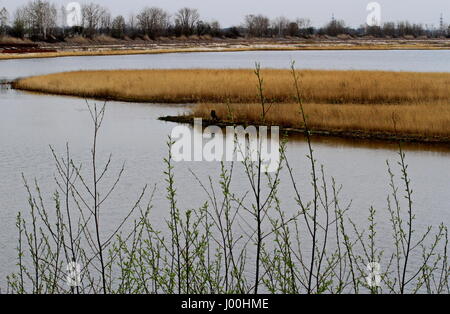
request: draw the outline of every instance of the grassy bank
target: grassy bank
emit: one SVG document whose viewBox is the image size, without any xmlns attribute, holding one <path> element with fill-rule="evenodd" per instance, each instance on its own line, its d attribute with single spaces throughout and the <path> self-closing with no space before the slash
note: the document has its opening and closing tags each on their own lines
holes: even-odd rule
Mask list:
<svg viewBox="0 0 450 314">
<path fill-rule="evenodd" d="M 44 58 L 66 57 L 81 56 L 97 56 L 120 55 L 154 54 L 173 53 L 181 53 L 202 52 L 217 51 L 215 52 L 226 51 L 244 51 L 244 49 L 214 49 L 216 50 L 205 48 L 185 48 L 163 49 L 96 49 L 94 48 L 90 50 L 76 51 L 62 51 L 43 53 L 15 54 L 0 54 L 0 60 L 17 59 Z"/>
<path fill-rule="evenodd" d="M 255 88 L 257 80 L 252 70 L 196 70 L 125 70 L 103 71 L 84 71 L 53 74 L 22 79 L 15 83 L 15 88 L 46 93 L 127 101 L 173 103 L 259 103 L 259 97 Z M 450 104 L 450 73 L 419 73 L 368 71 L 299 71 L 303 100 L 307 103 L 356 104 Z M 267 103 L 289 103 L 294 100 L 291 73 L 287 70 L 263 70 L 261 73 L 264 79 L 264 93 Z"/>
<path fill-rule="evenodd" d="M 396 105 L 347 105 L 305 104 L 304 107 L 312 134 L 324 136 L 330 136 L 350 138 L 429 143 L 450 143 L 450 106 L 442 105 L 414 105 L 410 106 Z M 191 115 L 162 117 L 161 120 L 182 123 L 193 124 L 193 117 L 202 117 L 205 125 L 220 125 L 241 124 L 256 125 L 260 124 L 262 111 L 257 104 L 200 104 L 195 106 Z M 266 115 L 266 125 L 280 125 L 282 130 L 290 134 L 303 134 L 304 130 L 303 125 L 300 121 L 300 110 L 297 104 L 277 104 Z M 215 110 L 220 121 L 211 119 L 211 110 Z"/>
<path fill-rule="evenodd" d="M 13 54 L 0 54 L 0 60 L 19 59 L 42 58 L 68 57 L 79 56 L 97 56 L 120 55 L 154 54 L 173 53 L 205 52 L 212 51 L 211 49 L 195 48 L 157 49 L 94 49 L 94 48 L 90 50 L 74 51 L 70 50 L 44 53 Z M 231 49 L 225 51 L 240 51 L 237 49 Z M 214 50 L 215 51 L 222 51 L 222 49 Z"/>
<path fill-rule="evenodd" d="M 388 138 L 394 133 L 409 136 L 414 139 L 436 137 L 446 141 L 450 135 L 450 73 L 422 73 L 363 71 L 299 71 L 302 97 L 310 125 L 313 130 L 329 131 L 338 135 L 344 132 L 354 132 L 355 134 L 386 133 Z M 127 101 L 169 103 L 196 103 L 192 115 L 209 120 L 214 109 L 222 123 L 260 123 L 262 109 L 256 87 L 258 81 L 252 70 L 124 70 L 122 71 L 86 71 L 61 73 L 22 79 L 15 83 L 15 88 L 32 91 L 56 94 Z M 298 105 L 294 104 L 294 93 L 291 74 L 289 70 L 263 70 L 261 74 L 264 81 L 264 96 L 267 104 L 265 122 L 272 125 L 277 125 L 287 128 L 302 128 Z"/>
<path fill-rule="evenodd" d="M 249 44 L 245 42 L 232 44 L 218 44 L 214 45 L 204 44 L 192 44 L 187 47 L 167 48 L 160 47 L 158 48 L 143 48 L 139 46 L 127 45 L 117 45 L 120 47 L 110 48 L 100 48 L 96 46 L 91 47 L 83 45 L 82 50 L 63 49 L 56 52 L 13 54 L 0 53 L 0 60 L 18 59 L 41 58 L 69 57 L 74 56 L 95 56 L 118 55 L 152 54 L 173 53 L 210 52 L 228 52 L 251 51 L 284 51 L 307 50 L 449 50 L 450 46 L 445 42 L 441 44 L 413 43 L 370 43 L 365 42 L 339 43 L 324 43 L 320 42 L 310 44 L 306 43 L 294 44 Z"/>
</svg>

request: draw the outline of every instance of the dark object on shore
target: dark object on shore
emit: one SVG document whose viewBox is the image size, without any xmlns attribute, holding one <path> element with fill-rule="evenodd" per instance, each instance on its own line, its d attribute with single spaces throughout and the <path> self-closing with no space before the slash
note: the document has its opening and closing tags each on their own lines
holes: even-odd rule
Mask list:
<svg viewBox="0 0 450 314">
<path fill-rule="evenodd" d="M 211 112 L 211 116 L 212 120 L 216 121 L 220 120 L 219 119 L 217 115 L 215 110 L 212 110 Z"/>
</svg>

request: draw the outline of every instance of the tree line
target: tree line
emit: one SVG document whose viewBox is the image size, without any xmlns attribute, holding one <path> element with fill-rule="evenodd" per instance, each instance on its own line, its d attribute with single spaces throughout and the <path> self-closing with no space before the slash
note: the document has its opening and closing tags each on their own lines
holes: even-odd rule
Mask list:
<svg viewBox="0 0 450 314">
<path fill-rule="evenodd" d="M 387 22 L 380 26 L 373 26 L 363 25 L 357 28 L 347 27 L 344 21 L 333 18 L 323 27 L 313 27 L 310 20 L 306 18 L 291 20 L 284 17 L 280 17 L 273 19 L 263 15 L 246 15 L 241 25 L 226 28 L 222 28 L 219 22 L 215 20 L 209 21 L 202 19 L 197 9 L 189 8 L 183 8 L 172 14 L 160 8 L 154 7 L 145 7 L 138 12 L 127 17 L 120 15 L 113 17 L 108 8 L 94 3 L 85 4 L 81 6 L 81 19 L 76 26 L 67 26 L 67 7 L 58 8 L 55 4 L 48 1 L 34 0 L 19 8 L 11 15 L 5 7 L 0 10 L 0 35 L 7 35 L 19 38 L 28 38 L 32 40 L 61 41 L 69 37 L 80 36 L 91 38 L 101 35 L 105 35 L 120 39 L 157 39 L 161 37 L 200 36 L 220 37 L 225 38 L 250 37 L 268 38 L 273 37 L 309 37 L 315 35 L 321 35 L 334 36 L 345 35 L 357 37 L 364 36 L 370 36 L 383 38 L 390 37 L 395 38 L 408 36 L 413 37 L 440 37 L 445 36 L 450 37 L 450 29 L 448 25 L 437 27 L 430 27 L 407 22 Z"/>
</svg>

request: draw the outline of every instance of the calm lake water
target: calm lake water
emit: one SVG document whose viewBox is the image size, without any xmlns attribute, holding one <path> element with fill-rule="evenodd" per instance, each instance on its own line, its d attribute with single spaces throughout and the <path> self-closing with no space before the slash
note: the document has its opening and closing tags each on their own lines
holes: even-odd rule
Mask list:
<svg viewBox="0 0 450 314">
<path fill-rule="evenodd" d="M 419 51 L 408 50 L 406 51 L 268 51 L 193 53 L 182 53 L 151 55 L 110 56 L 84 57 L 72 57 L 41 59 L 7 60 L 0 63 L 0 79 L 10 79 L 35 75 L 65 71 L 100 69 L 134 69 L 157 68 L 254 68 L 255 62 L 261 62 L 263 67 L 272 68 L 289 68 L 291 61 L 296 60 L 296 67 L 306 69 L 326 69 L 347 70 L 351 69 L 366 70 L 406 71 L 429 72 L 450 72 L 450 50 Z"/>
<path fill-rule="evenodd" d="M 49 144 L 62 154 L 68 141 L 74 159 L 87 164 L 89 159 L 92 128 L 90 117 L 84 100 L 77 98 L 39 95 L 2 88 L 0 92 L 0 287 L 5 288 L 5 276 L 14 270 L 16 239 L 15 218 L 19 210 L 28 211 L 27 198 L 21 177 L 22 173 L 31 181 L 36 178 L 40 184 L 46 202 L 52 205 L 52 193 L 57 189 L 53 181 L 55 170 Z M 330 69 L 368 69 L 406 71 L 435 71 L 450 72 L 450 51 L 301 51 L 295 52 L 264 52 L 208 53 L 92 57 L 77 57 L 0 61 L 0 80 L 55 72 L 84 69 L 159 68 L 251 68 L 255 61 L 261 62 L 263 67 L 288 68 L 291 60 L 297 60 L 297 68 Z M 158 121 L 159 116 L 179 114 L 187 109 L 185 105 L 168 105 L 110 102 L 107 106 L 106 116 L 100 138 L 99 155 L 105 162 L 109 153 L 113 153 L 113 173 L 126 161 L 126 171 L 116 192 L 105 206 L 105 231 L 112 230 L 119 219 L 133 204 L 145 184 L 156 185 L 157 191 L 154 201 L 154 221 L 162 223 L 169 208 L 165 199 L 164 167 L 162 160 L 167 154 L 167 138 L 175 124 Z M 317 160 L 324 165 L 328 176 L 333 177 L 343 186 L 341 200 L 343 204 L 352 201 L 350 216 L 361 226 L 365 225 L 369 207 L 374 206 L 378 211 L 380 232 L 378 236 L 379 246 L 383 248 L 391 245 L 391 236 L 386 208 L 386 198 L 389 192 L 386 159 L 395 167 L 397 159 L 397 145 L 328 139 L 316 139 L 313 144 Z M 427 225 L 450 224 L 450 147 L 415 145 L 406 148 L 413 190 L 418 230 L 423 231 Z M 218 178 L 219 164 L 204 162 L 182 162 L 175 164 L 175 177 L 181 206 L 186 209 L 200 207 L 206 198 L 200 186 L 196 185 L 190 169 L 205 181 L 209 175 Z M 306 146 L 302 140 L 293 139 L 288 144 L 288 157 L 296 172 L 299 188 L 310 196 Z M 281 180 L 280 195 L 283 204 L 287 209 L 295 207 L 293 190 L 288 180 Z M 240 192 L 249 189 L 243 173 L 238 171 L 232 185 L 234 190 Z"/>
</svg>

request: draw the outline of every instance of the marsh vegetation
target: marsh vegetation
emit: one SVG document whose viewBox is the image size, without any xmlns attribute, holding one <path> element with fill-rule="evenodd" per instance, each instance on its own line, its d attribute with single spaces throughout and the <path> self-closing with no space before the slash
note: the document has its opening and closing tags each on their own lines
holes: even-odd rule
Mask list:
<svg viewBox="0 0 450 314">
<path fill-rule="evenodd" d="M 303 70 L 297 72 L 301 86 L 301 95 L 306 113 L 312 130 L 373 132 L 396 133 L 418 137 L 439 137 L 445 140 L 450 136 L 450 73 L 426 73 L 371 71 L 331 71 Z M 255 87 L 258 82 L 253 70 L 142 70 L 84 71 L 53 74 L 22 79 L 15 83 L 15 88 L 33 91 L 65 95 L 127 101 L 165 103 L 196 103 L 192 111 L 193 116 L 209 119 L 212 109 L 216 112 L 222 123 L 258 124 L 262 113 L 259 96 L 255 92 Z M 270 109 L 265 115 L 265 123 L 290 128 L 303 128 L 303 123 L 298 114 L 298 107 L 292 95 L 291 74 L 289 70 L 262 69 L 260 73 L 264 92 L 264 101 Z M 393 118 L 396 120 L 394 129 Z"/>
<path fill-rule="evenodd" d="M 260 160 L 245 159 L 242 163 L 220 164 L 218 177 L 210 176 L 205 182 L 192 172 L 193 180 L 204 190 L 204 203 L 198 208 L 192 208 L 178 197 L 179 186 L 171 150 L 173 139 L 169 138 L 167 157 L 162 161 L 165 165 L 166 208 L 152 208 L 154 194 L 163 192 L 144 186 L 112 232 L 107 233 L 102 222 L 108 210 L 105 202 L 120 184 L 124 167 L 114 176 L 109 170 L 113 160 L 110 156 L 103 164 L 97 157 L 100 143 L 98 139 L 105 116 L 105 106 L 89 106 L 94 130 L 89 165 L 85 167 L 71 157 L 69 145 L 63 154 L 52 150 L 56 168 L 56 190 L 53 196 L 53 204 L 46 202 L 37 181 L 33 184 L 23 177 L 28 194 L 30 211 L 17 216 L 18 242 L 17 271 L 8 277 L 8 291 L 14 293 L 285 293 L 449 293 L 448 230 L 445 223 L 418 231 L 416 226 L 414 194 L 406 156 L 399 143 L 398 164 L 386 163 L 390 193 L 385 197 L 389 231 L 378 229 L 379 208 L 367 208 L 367 226 L 358 225 L 347 215 L 352 202 L 343 202 L 340 196 L 343 188 L 335 178 L 328 176 L 325 166 L 318 163 L 309 132 L 309 122 L 303 105 L 297 72 L 292 70 L 293 94 L 297 103 L 298 115 L 305 127 L 305 136 L 308 152 L 301 165 L 294 166 L 286 156 L 284 142 L 280 147 L 282 160 L 274 174 L 263 174 Z M 289 180 L 296 210 L 287 210 L 279 196 L 281 180 Z M 80 286 L 67 287 L 67 266 L 71 261 L 81 264 Z M 261 107 L 265 108 L 262 82 L 257 70 L 257 92 Z M 166 210 L 165 224 L 154 223 L 153 210 Z M 248 189 L 234 189 L 237 173 L 242 174 Z M 308 185 L 298 185 L 298 176 L 306 174 L 310 180 Z M 391 233 L 391 240 L 381 243 L 378 236 L 382 233 Z M 384 265 L 379 270 L 373 263 Z M 379 280 L 380 286 L 369 283 Z"/>
</svg>

